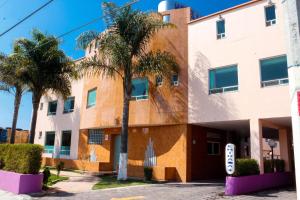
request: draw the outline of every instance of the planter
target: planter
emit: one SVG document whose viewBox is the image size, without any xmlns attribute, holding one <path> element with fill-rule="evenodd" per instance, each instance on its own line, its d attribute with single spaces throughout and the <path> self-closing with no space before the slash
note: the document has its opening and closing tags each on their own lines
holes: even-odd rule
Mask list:
<svg viewBox="0 0 300 200">
<path fill-rule="evenodd" d="M 17 194 L 24 194 L 42 192 L 43 174 L 38 174 L 34 175 L 30 174 L 21 174 L 13 172 L 4 171 L 0 170 L 0 189 Z"/>
<path fill-rule="evenodd" d="M 246 194 L 248 193 L 255 192 L 267 189 L 279 187 L 283 186 L 287 186 L 292 184 L 292 174 L 289 172 L 285 172 L 279 173 L 270 173 L 258 175 L 249 176 L 237 177 L 226 177 L 225 195 L 230 195 L 228 196 Z"/>
</svg>

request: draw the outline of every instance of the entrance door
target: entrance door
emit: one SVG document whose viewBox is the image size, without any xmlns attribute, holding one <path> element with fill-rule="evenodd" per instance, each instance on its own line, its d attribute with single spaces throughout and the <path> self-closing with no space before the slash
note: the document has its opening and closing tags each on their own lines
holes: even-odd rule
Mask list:
<svg viewBox="0 0 300 200">
<path fill-rule="evenodd" d="M 115 136 L 114 149 L 114 170 L 117 171 L 119 163 L 120 149 L 121 143 L 121 139 L 120 135 L 116 135 L 118 136 Z"/>
</svg>

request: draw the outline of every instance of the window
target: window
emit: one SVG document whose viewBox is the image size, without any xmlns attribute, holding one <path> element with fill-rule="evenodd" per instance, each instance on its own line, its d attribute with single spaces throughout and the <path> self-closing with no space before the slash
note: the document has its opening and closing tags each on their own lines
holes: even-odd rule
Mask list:
<svg viewBox="0 0 300 200">
<path fill-rule="evenodd" d="M 163 22 L 168 23 L 170 22 L 170 15 L 164 15 L 163 18 Z"/>
<path fill-rule="evenodd" d="M 132 99 L 135 100 L 143 100 L 148 99 L 148 92 L 149 88 L 148 79 L 144 78 L 140 79 L 136 79 L 132 80 Z"/>
<path fill-rule="evenodd" d="M 40 110 L 43 110 L 43 103 L 40 103 Z"/>
<path fill-rule="evenodd" d="M 163 82 L 163 77 L 161 75 L 157 75 L 156 78 L 156 86 L 161 86 Z"/>
<path fill-rule="evenodd" d="M 64 109 L 63 113 L 68 113 L 73 112 L 74 108 L 75 97 L 68 97 L 64 102 Z"/>
<path fill-rule="evenodd" d="M 220 155 L 220 143 L 218 142 L 207 142 L 207 149 L 208 155 Z"/>
<path fill-rule="evenodd" d="M 53 102 L 49 102 L 48 109 L 48 115 L 56 115 L 57 107 L 57 101 L 51 101 Z"/>
<path fill-rule="evenodd" d="M 288 76 L 287 61 L 287 57 L 285 56 L 278 56 L 280 57 L 275 57 L 273 58 L 260 60 L 261 80 L 261 86 L 264 87 L 276 85 L 283 85 L 289 83 Z"/>
<path fill-rule="evenodd" d="M 171 84 L 174 86 L 178 86 L 179 84 L 179 75 L 178 74 L 174 74 L 173 76 L 172 74 L 171 80 Z"/>
<path fill-rule="evenodd" d="M 54 151 L 55 136 L 55 132 L 46 132 L 45 143 L 44 152 L 47 153 L 53 153 Z"/>
<path fill-rule="evenodd" d="M 89 130 L 88 131 L 88 144 L 101 144 L 99 145 L 103 144 L 104 136 L 103 132 L 101 131 L 103 130 L 97 129 L 91 129 Z"/>
<path fill-rule="evenodd" d="M 88 91 L 87 102 L 87 106 L 88 108 L 96 105 L 96 88 Z"/>
<path fill-rule="evenodd" d="M 233 66 L 219 68 L 213 69 L 209 71 L 209 94 L 221 93 L 230 91 L 234 91 L 238 90 L 238 78 L 237 65 L 231 65 Z"/>
<path fill-rule="evenodd" d="M 225 20 L 223 19 L 218 21 L 217 22 L 217 39 L 221 39 L 225 38 Z"/>
<path fill-rule="evenodd" d="M 70 155 L 71 139 L 71 131 L 63 131 L 62 134 L 61 147 L 60 151 L 60 155 L 64 155 L 68 156 Z"/>
<path fill-rule="evenodd" d="M 271 5 L 266 7 L 265 8 L 265 12 L 266 26 L 271 26 L 275 24 L 276 24 L 276 16 L 275 5 Z"/>
</svg>

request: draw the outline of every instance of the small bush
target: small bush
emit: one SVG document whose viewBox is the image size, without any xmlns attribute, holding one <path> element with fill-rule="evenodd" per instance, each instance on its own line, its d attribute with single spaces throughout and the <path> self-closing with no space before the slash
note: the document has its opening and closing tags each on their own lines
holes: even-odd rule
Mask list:
<svg viewBox="0 0 300 200">
<path fill-rule="evenodd" d="M 144 167 L 144 172 L 145 180 L 147 181 L 151 181 L 152 179 L 153 172 L 153 168 L 151 167 Z"/>
<path fill-rule="evenodd" d="M 274 172 L 284 172 L 285 170 L 285 164 L 284 160 L 278 159 L 274 159 Z M 272 171 L 272 161 L 270 160 L 264 160 L 264 172 L 267 173 L 271 173 Z"/>
<path fill-rule="evenodd" d="M 256 175 L 260 174 L 260 172 L 258 164 L 256 160 L 252 159 L 237 159 L 236 162 L 236 169 L 235 176 L 243 176 Z"/>
<path fill-rule="evenodd" d="M 47 185 L 48 181 L 48 180 L 51 175 L 49 167 L 45 167 L 44 171 L 43 169 L 43 173 L 44 177 L 43 175 L 43 181 L 44 185 Z"/>
<path fill-rule="evenodd" d="M 57 176 L 59 176 L 62 169 L 63 171 L 64 167 L 64 162 L 60 161 L 56 166 L 57 174 Z"/>
<path fill-rule="evenodd" d="M 1 169 L 18 173 L 27 174 L 38 174 L 41 166 L 43 147 L 39 145 L 27 144 L 0 144 L 0 162 L 1 160 L 0 167 Z"/>
</svg>

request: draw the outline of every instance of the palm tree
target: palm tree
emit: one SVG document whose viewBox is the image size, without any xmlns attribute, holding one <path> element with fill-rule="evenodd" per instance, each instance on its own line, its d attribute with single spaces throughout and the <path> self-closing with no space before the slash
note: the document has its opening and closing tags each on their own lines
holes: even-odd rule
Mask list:
<svg viewBox="0 0 300 200">
<path fill-rule="evenodd" d="M 128 137 L 129 104 L 131 99 L 132 85 L 132 79 L 136 77 L 142 77 L 156 74 L 164 76 L 169 76 L 173 73 L 178 71 L 178 66 L 173 55 L 164 51 L 154 51 L 148 50 L 149 43 L 153 35 L 162 28 L 173 27 L 173 25 L 163 22 L 161 15 L 155 14 L 147 13 L 132 9 L 131 6 L 118 7 L 113 3 L 104 2 L 102 5 L 105 17 L 105 21 L 108 27 L 106 31 L 101 34 L 91 31 L 86 32 L 80 35 L 77 39 L 77 46 L 85 50 L 91 42 L 96 39 L 99 43 L 99 54 L 91 58 L 87 58 L 79 64 L 79 69 L 85 74 L 102 75 L 110 77 L 119 76 L 123 82 L 123 111 L 121 133 L 121 149 L 118 176 L 118 180 L 127 180 L 128 146 L 127 148 Z"/>
<path fill-rule="evenodd" d="M 37 30 L 33 30 L 32 35 L 32 40 L 26 39 L 20 39 L 16 41 L 15 46 L 16 51 L 21 55 L 28 60 L 28 64 L 21 70 L 23 81 L 27 84 L 29 89 L 32 93 L 32 100 L 33 110 L 31 122 L 30 133 L 30 143 L 34 143 L 36 125 L 38 110 L 39 105 L 41 97 L 48 92 L 51 91 L 58 94 L 63 96 L 65 98 L 70 95 L 71 85 L 71 79 L 75 76 L 75 71 L 71 59 L 67 57 L 63 51 L 59 49 L 59 40 L 53 36 L 48 36 Z"/>
<path fill-rule="evenodd" d="M 0 80 L 1 84 L 0 86 L 0 90 L 8 92 L 14 95 L 14 108 L 11 134 L 10 141 L 11 144 L 14 144 L 15 142 L 16 127 L 18 118 L 19 109 L 22 97 L 22 96 L 27 90 L 26 84 L 21 80 L 20 74 L 20 70 L 23 65 L 26 64 L 26 60 L 19 56 L 18 56 L 15 51 L 14 54 L 8 56 L 2 55 L 0 55 Z"/>
</svg>

